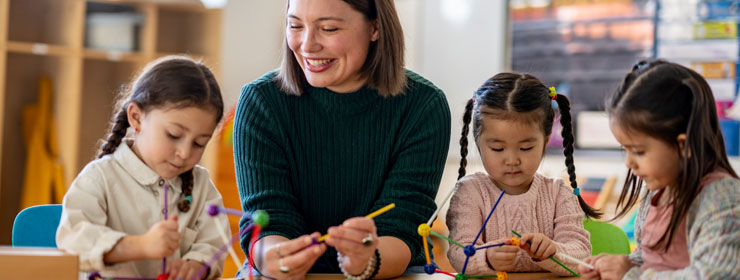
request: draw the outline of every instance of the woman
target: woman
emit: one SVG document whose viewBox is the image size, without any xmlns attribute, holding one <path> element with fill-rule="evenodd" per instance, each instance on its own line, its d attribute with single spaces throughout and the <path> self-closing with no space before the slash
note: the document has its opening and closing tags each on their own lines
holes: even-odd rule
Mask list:
<svg viewBox="0 0 740 280">
<path fill-rule="evenodd" d="M 420 238 L 415 228 L 426 221 L 435 209 L 434 199 L 439 185 L 449 144 L 450 126 L 449 107 L 442 92 L 417 74 L 403 69 L 404 44 L 401 27 L 392 0 L 289 0 L 286 16 L 286 43 L 282 65 L 278 71 L 269 73 L 244 87 L 236 111 L 234 133 L 235 164 L 242 206 L 245 211 L 266 210 L 270 216 L 270 223 L 261 233 L 254 250 L 256 268 L 262 274 L 281 279 L 301 278 L 307 273 L 342 273 L 353 279 L 381 278 L 399 276 L 410 265 L 421 265 L 425 262 Z M 397 204 L 394 209 L 373 219 L 361 217 L 390 203 Z M 330 234 L 324 243 L 314 246 L 311 240 L 326 232 Z M 244 251 L 250 252 L 247 234 L 241 241 Z M 247 221 L 243 219 L 240 223 L 243 229 Z"/>
</svg>

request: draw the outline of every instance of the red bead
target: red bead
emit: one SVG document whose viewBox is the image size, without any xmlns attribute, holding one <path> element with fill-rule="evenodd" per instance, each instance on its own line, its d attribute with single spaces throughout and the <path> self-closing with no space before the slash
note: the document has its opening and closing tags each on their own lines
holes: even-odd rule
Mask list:
<svg viewBox="0 0 740 280">
<path fill-rule="evenodd" d="M 159 280 L 166 280 L 168 279 L 168 275 L 166 274 L 162 274 L 158 275 L 156 279 Z"/>
</svg>

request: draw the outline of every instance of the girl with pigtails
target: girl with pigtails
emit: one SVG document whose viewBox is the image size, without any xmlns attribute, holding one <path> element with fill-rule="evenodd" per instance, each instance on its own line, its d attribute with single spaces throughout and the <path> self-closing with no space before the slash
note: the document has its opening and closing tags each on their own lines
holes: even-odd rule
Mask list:
<svg viewBox="0 0 740 280">
<path fill-rule="evenodd" d="M 549 271 L 562 276 L 571 275 L 568 271 L 548 258 L 559 252 L 582 260 L 591 255 L 589 233 L 583 228 L 582 217 L 599 217 L 600 213 L 588 206 L 580 196 L 573 161 L 574 141 L 568 97 L 556 93 L 554 88 L 548 88 L 537 78 L 527 74 L 511 73 L 500 73 L 489 79 L 476 91 L 474 96 L 467 104 L 463 119 L 464 123 L 461 140 L 461 162 L 456 192 L 452 199 L 447 216 L 447 225 L 450 231 L 449 238 L 463 244 L 471 244 L 475 247 L 505 243 L 503 246 L 491 247 L 470 257 L 465 274 L 474 275 L 494 274 L 498 271 L 516 272 Z M 572 189 L 559 179 L 546 177 L 536 172 L 540 164 L 552 130 L 555 113 L 552 102 L 557 103 L 560 112 L 565 160 Z M 486 171 L 465 176 L 468 128 L 472 121 L 473 135 Z M 462 248 L 451 245 L 447 255 L 456 271 L 461 271 L 466 258 Z M 520 246 L 514 246 L 509 238 L 514 237 L 512 230 L 522 233 Z M 485 220 L 502 191 L 503 196 L 488 223 L 484 225 Z M 577 267 L 576 263 L 561 258 L 562 263 L 569 267 Z M 483 234 L 472 244 L 483 226 Z"/>
<path fill-rule="evenodd" d="M 73 182 L 63 200 L 63 211 L 56 238 L 59 249 L 79 255 L 80 271 L 96 272 L 105 277 L 157 277 L 162 274 L 169 279 L 190 279 L 202 273 L 203 278 L 214 279 L 221 275 L 224 260 L 223 256 L 211 266 L 206 266 L 222 244 L 219 233 L 228 234 L 229 228 L 216 226 L 216 219 L 221 219 L 221 225 L 229 224 L 224 216 L 210 217 L 203 209 L 212 204 L 223 207 L 221 196 L 211 181 L 207 170 L 197 164 L 223 115 L 223 103 L 219 87 L 211 71 L 203 64 L 186 57 L 169 56 L 150 63 L 122 95 L 115 110 L 109 134 L 104 141 L 96 159 L 85 166 Z"/>
</svg>

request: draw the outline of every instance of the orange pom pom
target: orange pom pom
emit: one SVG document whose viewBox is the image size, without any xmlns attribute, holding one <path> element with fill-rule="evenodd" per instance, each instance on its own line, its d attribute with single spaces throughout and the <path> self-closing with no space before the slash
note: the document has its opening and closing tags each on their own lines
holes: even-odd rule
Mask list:
<svg viewBox="0 0 740 280">
<path fill-rule="evenodd" d="M 512 237 L 510 240 L 512 241 L 512 245 L 519 247 L 520 246 L 520 242 L 519 239 L 515 238 L 517 237 Z"/>
</svg>

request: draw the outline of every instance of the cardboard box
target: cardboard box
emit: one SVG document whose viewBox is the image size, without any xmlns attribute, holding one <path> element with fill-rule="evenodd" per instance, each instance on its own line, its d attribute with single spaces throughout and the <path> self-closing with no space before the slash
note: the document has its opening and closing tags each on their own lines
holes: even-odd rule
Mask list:
<svg viewBox="0 0 740 280">
<path fill-rule="evenodd" d="M 2 271 L 0 278 L 9 280 L 22 279 L 46 279 L 69 280 L 77 280 L 79 264 L 78 256 L 69 254 L 54 248 L 40 248 L 0 246 L 0 271 Z"/>
</svg>

